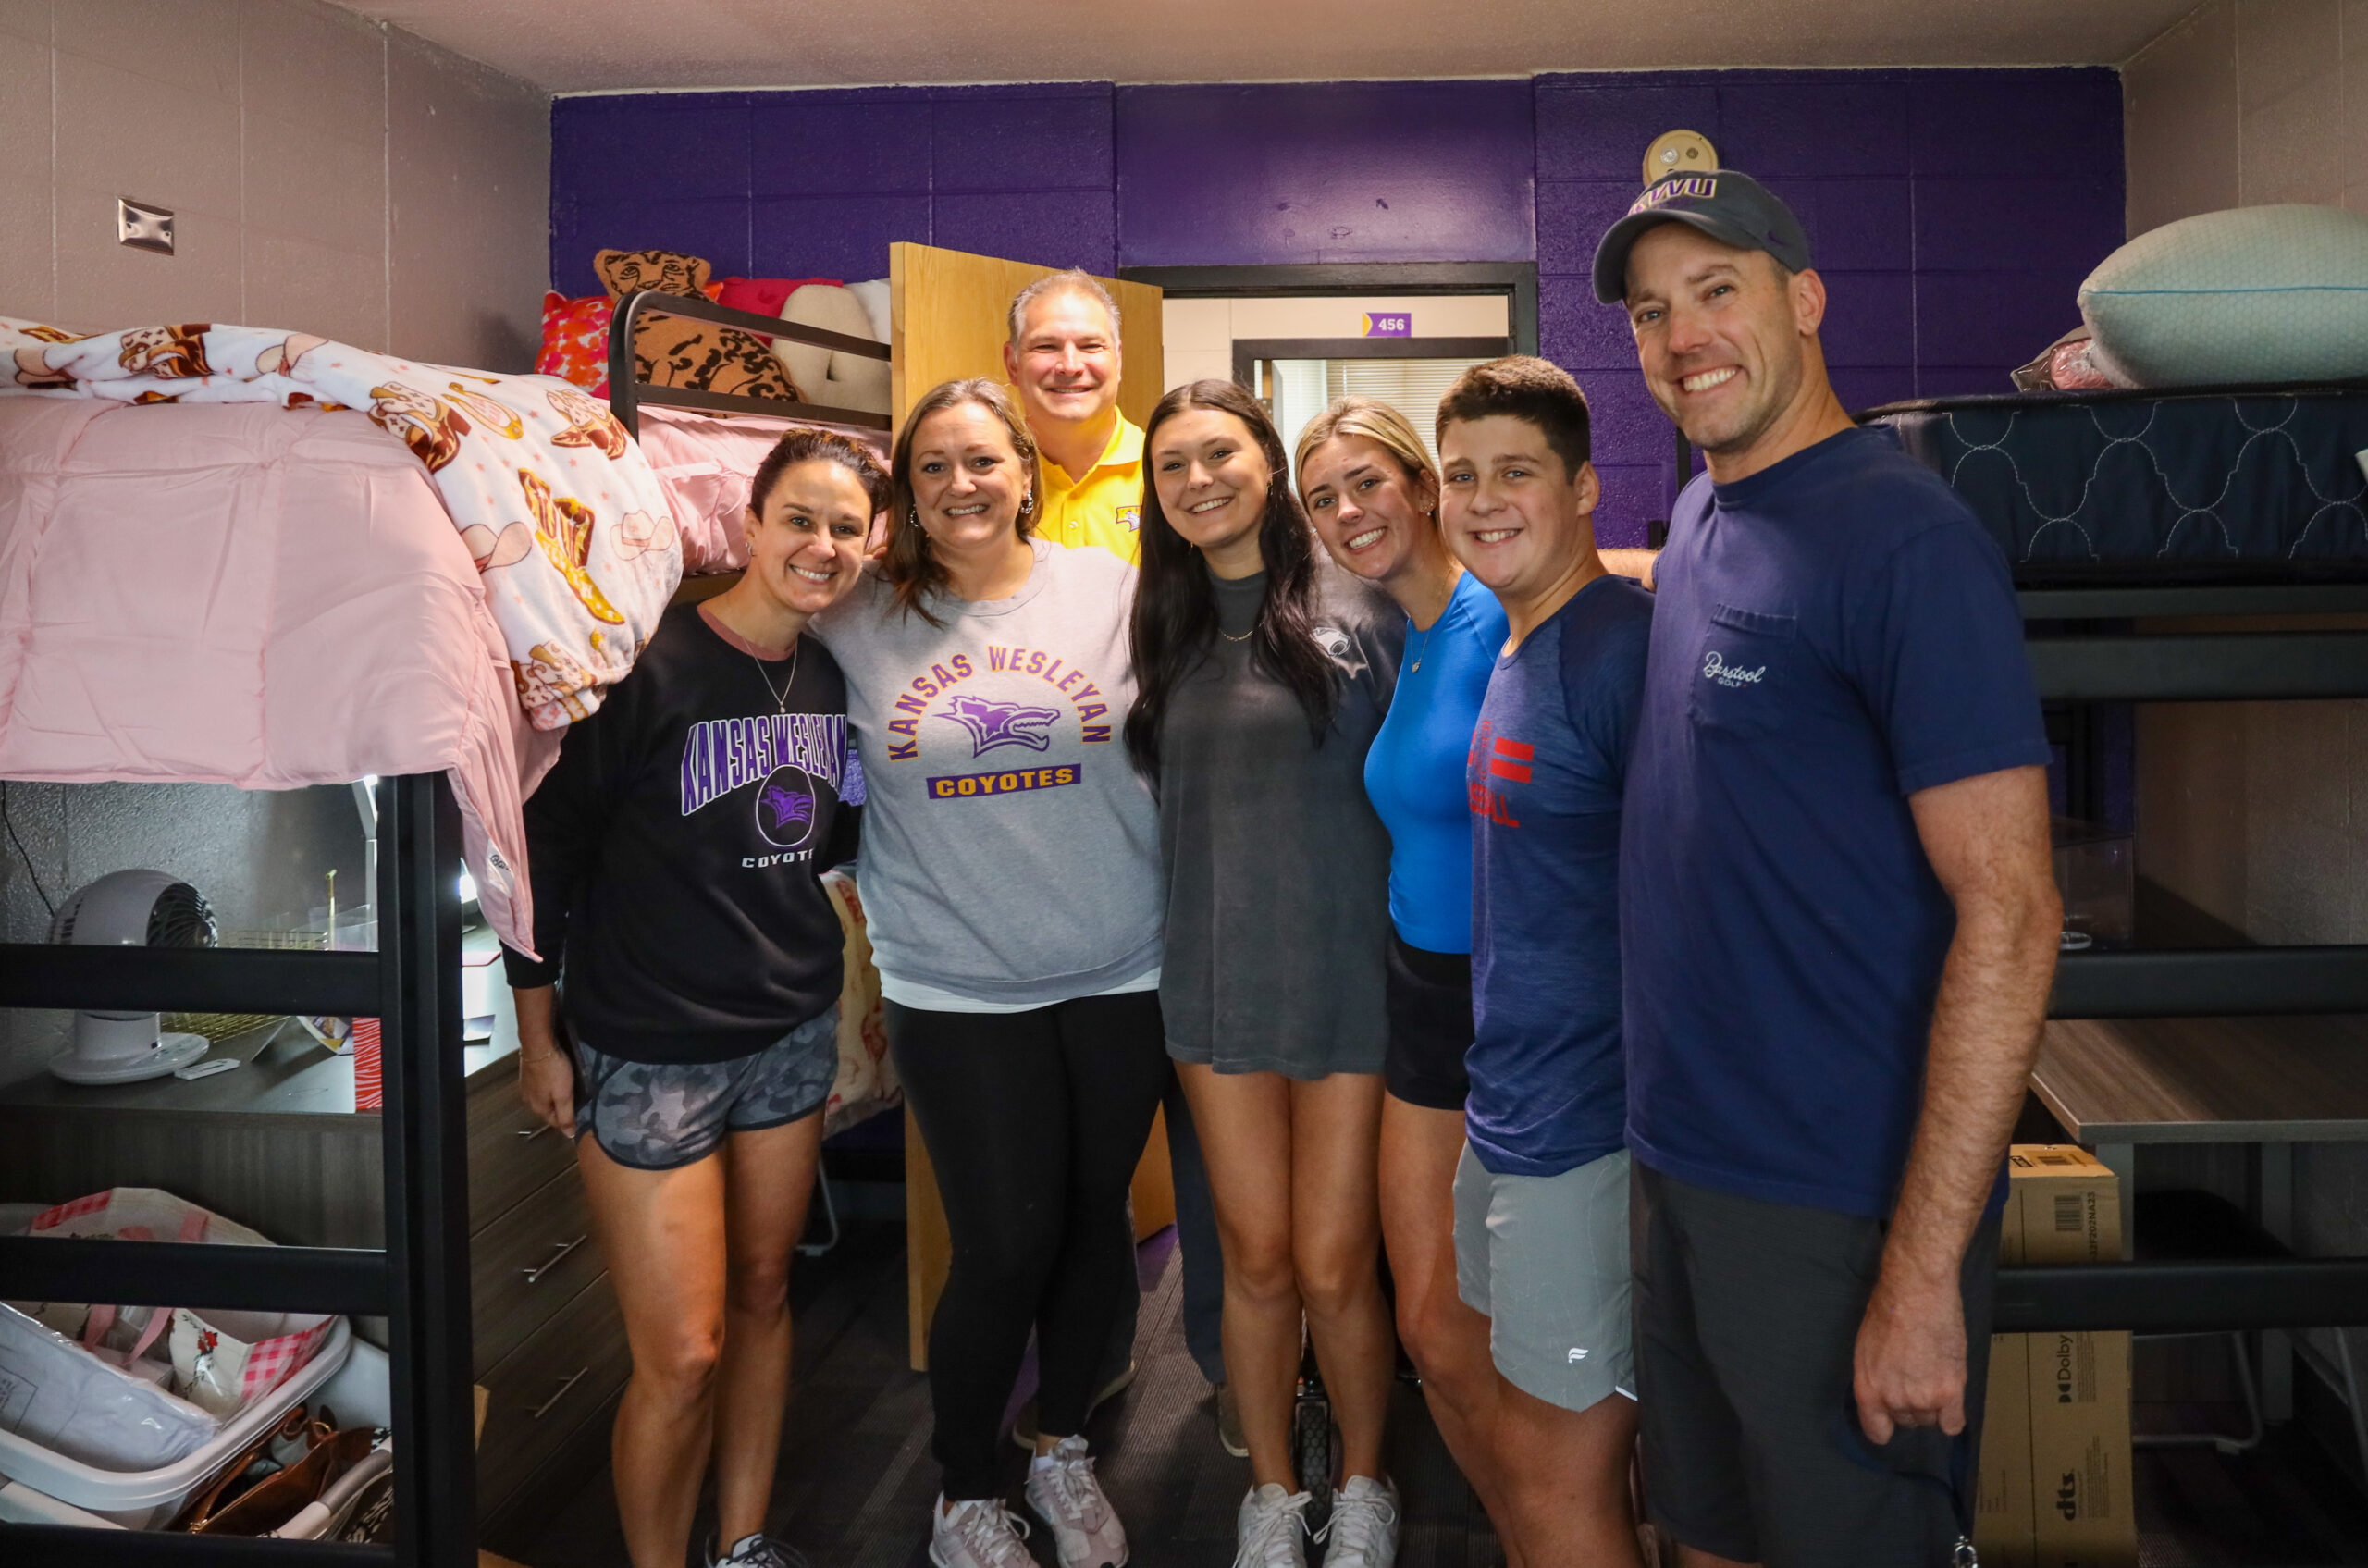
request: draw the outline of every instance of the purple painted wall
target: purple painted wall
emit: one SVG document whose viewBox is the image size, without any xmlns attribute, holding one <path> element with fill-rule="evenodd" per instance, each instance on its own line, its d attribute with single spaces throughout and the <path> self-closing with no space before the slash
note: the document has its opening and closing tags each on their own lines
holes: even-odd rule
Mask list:
<svg viewBox="0 0 2368 1568">
<path fill-rule="evenodd" d="M 1117 250 L 1112 86 L 1067 83 L 1007 87 L 625 95 L 558 99 L 553 105 L 551 286 L 570 295 L 598 292 L 591 258 L 600 248 L 677 248 L 708 257 L 718 276 L 884 278 L 891 241 L 907 241 L 1109 274 Z"/>
<path fill-rule="evenodd" d="M 1596 240 L 1637 192 L 1642 150 L 1659 131 L 1682 126 L 1710 137 L 1722 162 L 1759 177 L 1800 216 L 1831 298 L 1824 343 L 1836 389 L 1854 409 L 1904 398 L 2011 390 L 2005 373 L 2078 323 L 2077 285 L 2124 238 L 2120 80 L 2107 68 L 2050 70 L 1733 71 L 1545 76 L 1536 81 L 1541 352 L 1574 372 L 1590 392 L 1607 493 L 1601 530 L 1609 543 L 1641 538 L 1643 518 L 1663 514 L 1676 484 L 1670 427 L 1645 390 L 1622 314 L 1595 302 L 1588 276 Z"/>
<path fill-rule="evenodd" d="M 1234 86 L 1144 86 L 1118 90 L 1116 111 L 1121 266 L 1338 262 L 1529 261 L 1536 254 L 1532 86 L 1526 80 Z"/>
<path fill-rule="evenodd" d="M 1643 146 L 1679 125 L 1708 134 L 1727 162 L 1761 177 L 1799 211 L 1832 300 L 1825 341 L 1836 385 L 1853 407 L 1905 397 L 2007 389 L 2005 372 L 2077 322 L 2077 283 L 2122 240 L 2123 171 L 2120 79 L 2109 69 L 1594 73 L 1511 80 L 1176 87 L 1083 84 L 567 98 L 553 105 L 552 279 L 567 293 L 597 292 L 589 258 L 600 247 L 672 246 L 708 255 L 720 275 L 882 277 L 891 241 L 907 240 L 1109 274 L 1118 266 L 1347 261 L 1537 261 L 1543 352 L 1578 375 L 1594 402 L 1607 496 L 1598 521 L 1606 543 L 1639 543 L 1646 518 L 1664 515 L 1676 482 L 1669 427 L 1645 393 L 1621 313 L 1594 303 L 1586 277 L 1596 238 L 1636 193 Z"/>
</svg>

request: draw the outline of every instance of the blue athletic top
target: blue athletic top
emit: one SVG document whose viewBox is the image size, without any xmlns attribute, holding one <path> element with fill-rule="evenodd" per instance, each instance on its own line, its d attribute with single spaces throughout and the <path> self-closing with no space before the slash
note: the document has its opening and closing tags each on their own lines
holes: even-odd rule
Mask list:
<svg viewBox="0 0 2368 1568">
<path fill-rule="evenodd" d="M 1761 1200 L 1878 1216 L 1892 1207 L 1918 1111 L 1932 1011 L 1955 915 L 1923 851 L 1908 797 L 1954 781 L 2050 759 L 2006 561 L 1961 498 L 1879 432 L 1841 433 L 1733 485 L 1696 478 L 1680 498 L 1660 560 L 1645 704 L 1627 793 L 1622 865 L 1630 1145 L 1638 1160 L 1677 1179 Z"/>
<path fill-rule="evenodd" d="M 1467 1053 L 1466 1134 L 1474 1156 L 1491 1174 L 1552 1177 L 1620 1149 L 1624 1117 L 1618 870 L 1623 790 L 1643 690 L 1655 599 L 1632 579 L 1607 575 L 1590 582 L 1497 664 L 1468 753 L 1468 796 L 1474 864 L 1473 987 L 1475 1037 Z"/>
<path fill-rule="evenodd" d="M 1465 757 L 1496 660 L 1509 634 L 1507 617 L 1493 595 L 1469 572 L 1462 574 L 1445 610 L 1428 630 L 1408 629 L 1404 656 L 1389 710 L 1366 756 L 1364 778 L 1369 798 L 1390 833 L 1389 907 L 1394 928 L 1409 947 L 1461 955 L 1472 951 L 1472 831 L 1464 787 Z"/>
</svg>

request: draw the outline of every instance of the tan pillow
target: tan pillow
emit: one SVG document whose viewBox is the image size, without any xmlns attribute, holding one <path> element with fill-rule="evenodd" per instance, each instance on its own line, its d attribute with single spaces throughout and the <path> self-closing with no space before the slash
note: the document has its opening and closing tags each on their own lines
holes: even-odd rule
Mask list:
<svg viewBox="0 0 2368 1568">
<path fill-rule="evenodd" d="M 792 378 L 814 403 L 885 414 L 891 408 L 890 362 L 776 339 L 773 351 Z M 875 331 L 870 315 L 857 296 L 845 287 L 808 284 L 792 292 L 781 312 L 783 320 L 870 340 Z"/>
<path fill-rule="evenodd" d="M 650 384 L 793 401 L 801 401 L 796 383 L 760 338 L 734 327 L 717 326 L 679 316 L 646 315 L 636 321 L 634 344 L 639 379 Z M 613 302 L 638 289 L 703 298 L 710 268 L 706 260 L 670 251 L 601 251 L 596 255 L 595 267 Z"/>
</svg>

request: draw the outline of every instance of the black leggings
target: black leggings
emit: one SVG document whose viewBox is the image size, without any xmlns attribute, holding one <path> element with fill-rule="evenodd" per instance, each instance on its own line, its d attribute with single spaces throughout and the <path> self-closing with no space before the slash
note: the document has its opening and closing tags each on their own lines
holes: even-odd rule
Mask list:
<svg viewBox="0 0 2368 1568">
<path fill-rule="evenodd" d="M 1156 992 L 1078 999 L 1015 1014 L 968 1014 L 910 1008 L 887 1001 L 883 1013 L 895 1067 L 934 1167 L 952 1238 L 951 1270 L 929 1334 L 929 1366 L 935 1423 L 932 1449 L 944 1472 L 944 1495 L 955 1501 L 1000 1496 L 996 1474 L 1002 1419 L 1033 1326 L 1039 1338 L 1041 1431 L 1065 1437 L 1081 1429 L 1114 1323 L 1135 1284 L 1126 1202 L 1169 1069 Z"/>
</svg>

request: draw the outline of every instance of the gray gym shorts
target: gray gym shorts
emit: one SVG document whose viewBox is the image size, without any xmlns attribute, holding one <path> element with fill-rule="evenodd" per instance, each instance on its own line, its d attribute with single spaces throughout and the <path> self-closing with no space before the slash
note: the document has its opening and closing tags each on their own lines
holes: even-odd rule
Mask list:
<svg viewBox="0 0 2368 1568">
<path fill-rule="evenodd" d="M 716 1151 L 728 1132 L 758 1131 L 799 1120 L 825 1106 L 835 1078 L 838 1009 L 835 1004 L 759 1052 L 719 1063 L 647 1065 L 608 1056 L 578 1041 L 575 1049 L 578 1080 L 576 1134 L 590 1134 L 611 1160 L 629 1167 L 660 1171 L 688 1166 Z"/>
<path fill-rule="evenodd" d="M 1586 1410 L 1613 1393 L 1634 1399 L 1629 1251 L 1629 1153 L 1622 1149 L 1552 1177 L 1492 1174 L 1465 1145 L 1453 1184 L 1458 1289 L 1462 1300 L 1491 1319 L 1491 1359 L 1507 1380 L 1536 1398 L 1574 1412 Z"/>
</svg>

